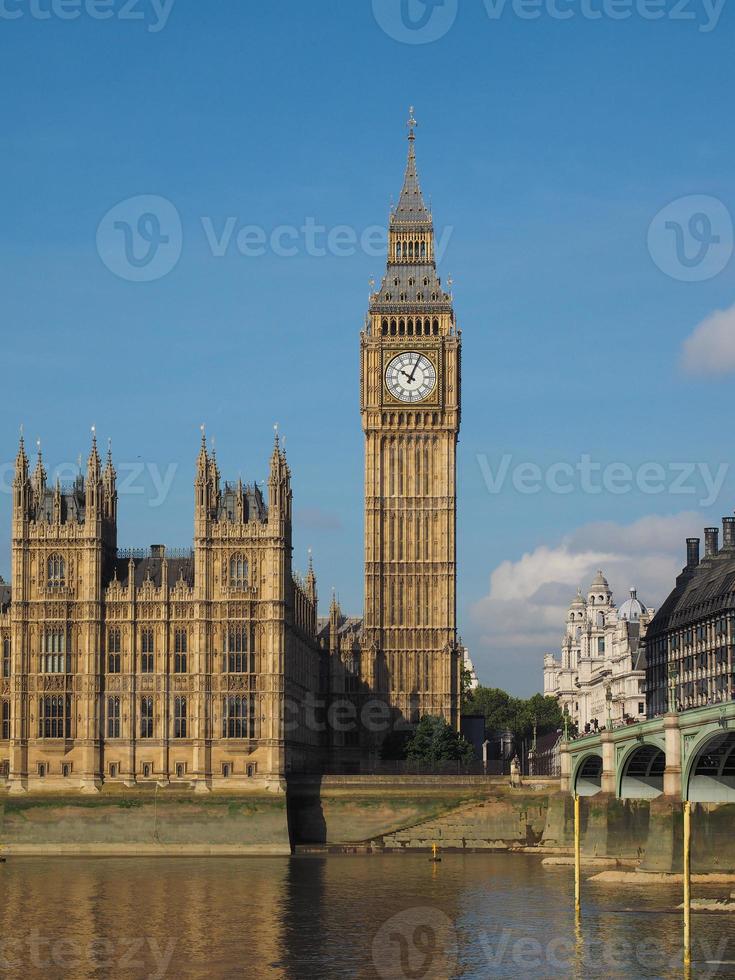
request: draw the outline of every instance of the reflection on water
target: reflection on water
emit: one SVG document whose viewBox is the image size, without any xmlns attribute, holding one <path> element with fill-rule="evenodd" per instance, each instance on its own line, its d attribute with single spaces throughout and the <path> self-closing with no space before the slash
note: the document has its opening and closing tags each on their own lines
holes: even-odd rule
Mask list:
<svg viewBox="0 0 735 980">
<path fill-rule="evenodd" d="M 682 977 L 680 917 L 669 912 L 681 899 L 678 889 L 667 886 L 629 887 L 586 884 L 582 920 L 575 926 L 572 869 L 543 869 L 538 858 L 519 855 L 444 855 L 441 865 L 431 864 L 423 854 L 402 855 L 196 860 L 148 859 L 105 860 L 11 859 L 0 870 L 0 973 L 8 976 L 85 977 L 391 977 L 414 980 L 451 977 Z M 694 976 L 735 977 L 735 966 L 708 966 L 702 961 L 735 958 L 726 941 L 734 926 L 731 916 L 694 916 L 695 956 Z"/>
</svg>

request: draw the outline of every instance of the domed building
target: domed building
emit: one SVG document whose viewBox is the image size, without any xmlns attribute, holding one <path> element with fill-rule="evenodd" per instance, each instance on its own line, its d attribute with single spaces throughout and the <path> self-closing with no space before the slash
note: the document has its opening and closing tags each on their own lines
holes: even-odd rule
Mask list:
<svg viewBox="0 0 735 980">
<path fill-rule="evenodd" d="M 611 588 L 603 573 L 599 570 L 584 596 L 580 589 L 569 605 L 560 660 L 548 653 L 544 659 L 544 694 L 556 697 L 580 732 L 597 727 L 605 727 L 609 716 L 613 725 L 620 725 L 632 720 L 642 720 L 646 715 L 645 681 L 646 669 L 642 640 L 654 613 L 643 604 L 634 588 L 619 610 L 616 606 Z"/>
</svg>

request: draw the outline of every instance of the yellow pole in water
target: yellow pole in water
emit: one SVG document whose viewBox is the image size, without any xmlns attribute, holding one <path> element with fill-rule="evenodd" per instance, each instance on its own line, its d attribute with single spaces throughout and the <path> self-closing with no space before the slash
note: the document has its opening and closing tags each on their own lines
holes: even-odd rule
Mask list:
<svg viewBox="0 0 735 980">
<path fill-rule="evenodd" d="M 687 968 L 691 963 L 691 804 L 688 800 L 683 803 L 684 809 L 683 836 L 684 840 L 683 865 L 684 893 L 684 964 Z"/>
<path fill-rule="evenodd" d="M 575 910 L 578 914 L 581 910 L 581 842 L 580 799 L 579 795 L 575 793 L 574 800 L 574 842 L 575 864 Z"/>
</svg>

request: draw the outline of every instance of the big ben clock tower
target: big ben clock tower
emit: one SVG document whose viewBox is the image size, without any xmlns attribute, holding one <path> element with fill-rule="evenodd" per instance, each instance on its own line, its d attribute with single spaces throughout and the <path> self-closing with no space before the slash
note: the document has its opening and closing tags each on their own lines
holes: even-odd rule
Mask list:
<svg viewBox="0 0 735 980">
<path fill-rule="evenodd" d="M 416 722 L 423 715 L 439 715 L 456 727 L 459 723 L 459 661 L 456 624 L 456 450 L 460 421 L 460 332 L 456 326 L 451 296 L 442 286 L 436 268 L 433 220 L 420 191 L 415 154 L 415 120 L 410 110 L 408 160 L 401 196 L 390 217 L 387 271 L 378 291 L 372 295 L 366 327 L 361 336 L 361 413 L 365 439 L 365 605 L 363 627 L 363 658 L 369 649 L 371 690 L 390 704 L 398 721 Z"/>
</svg>

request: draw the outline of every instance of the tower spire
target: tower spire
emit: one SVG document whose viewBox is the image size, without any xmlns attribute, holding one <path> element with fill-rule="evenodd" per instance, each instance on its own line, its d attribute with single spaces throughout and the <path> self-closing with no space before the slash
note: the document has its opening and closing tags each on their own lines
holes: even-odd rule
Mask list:
<svg viewBox="0 0 735 980">
<path fill-rule="evenodd" d="M 403 223 L 431 225 L 432 221 L 431 215 L 424 201 L 420 186 L 417 169 L 415 150 L 415 143 L 416 137 L 415 130 L 418 124 L 414 115 L 414 107 L 410 106 L 408 125 L 408 156 L 403 185 L 397 206 L 393 212 L 392 223 Z"/>
</svg>

